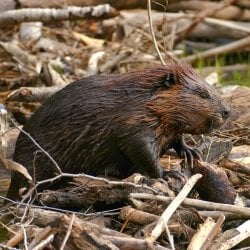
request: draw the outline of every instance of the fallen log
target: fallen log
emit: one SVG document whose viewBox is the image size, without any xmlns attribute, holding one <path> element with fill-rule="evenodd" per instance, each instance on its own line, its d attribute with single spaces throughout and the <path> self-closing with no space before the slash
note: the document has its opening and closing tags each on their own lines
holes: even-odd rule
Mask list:
<svg viewBox="0 0 250 250">
<path fill-rule="evenodd" d="M 32 8 L 25 9 L 11 10 L 1 13 L 0 18 L 0 26 L 13 25 L 22 22 L 30 22 L 41 21 L 45 22 L 69 20 L 90 19 L 94 19 L 98 20 L 113 17 L 118 15 L 118 12 L 108 4 L 103 4 L 105 5 L 100 5 L 92 7 L 88 6 L 89 7 L 76 7 L 72 6 L 61 9 L 42 9 L 37 8 L 31 9 Z"/>
</svg>

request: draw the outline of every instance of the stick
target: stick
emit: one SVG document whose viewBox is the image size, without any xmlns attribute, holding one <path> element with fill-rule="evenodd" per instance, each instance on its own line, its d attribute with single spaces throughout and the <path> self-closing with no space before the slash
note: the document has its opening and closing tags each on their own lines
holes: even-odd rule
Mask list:
<svg viewBox="0 0 250 250">
<path fill-rule="evenodd" d="M 183 200 L 183 205 L 188 206 L 194 207 L 200 209 L 204 209 L 211 210 L 216 211 L 214 210 L 230 212 L 234 213 L 239 214 L 248 218 L 250 218 L 250 208 L 246 207 L 243 207 L 235 205 L 218 203 L 211 202 L 193 199 L 189 198 L 185 198 L 184 202 Z M 142 193 L 131 193 L 129 198 L 142 199 L 157 200 L 163 202 L 169 203 L 174 199 L 176 198 L 172 197 L 166 197 L 158 195 L 154 195 Z"/>
<path fill-rule="evenodd" d="M 151 0 L 149 0 L 147 1 L 148 7 L 148 17 L 149 27 L 153 42 L 155 48 L 160 60 L 162 64 L 162 65 L 166 65 L 166 64 L 163 58 L 162 57 L 161 52 L 159 50 L 155 36 L 152 22 L 151 6 Z"/>
<path fill-rule="evenodd" d="M 215 15 L 216 12 L 232 4 L 235 0 L 225 0 L 223 1 L 222 1 L 217 5 L 213 8 L 206 9 L 197 14 L 192 22 L 186 27 L 181 30 L 177 31 L 178 37 L 175 42 L 179 42 L 185 38 L 196 26 L 208 16 L 212 16 Z"/>
<path fill-rule="evenodd" d="M 8 101 L 27 102 L 43 102 L 58 91 L 68 85 L 69 84 L 65 84 L 63 85 L 58 85 L 47 87 L 20 87 L 20 88 L 13 91 L 8 95 Z"/>
<path fill-rule="evenodd" d="M 225 220 L 225 216 L 223 215 L 221 215 L 212 229 L 209 233 L 206 239 L 203 243 L 200 249 L 201 250 L 205 250 L 210 248 L 207 247 L 209 247 L 212 241 L 219 232 L 220 232 L 221 228 L 222 225 Z"/>
<path fill-rule="evenodd" d="M 247 37 L 234 42 L 221 46 L 209 50 L 203 51 L 205 52 L 195 54 L 184 58 L 183 61 L 187 62 L 188 63 L 193 63 L 199 59 L 205 59 L 203 58 L 213 57 L 213 56 L 231 52 L 238 51 L 246 47 L 250 46 L 250 36 Z"/>
<path fill-rule="evenodd" d="M 198 175 L 194 175 L 191 177 L 189 179 L 182 189 L 179 193 L 163 213 L 154 229 L 153 230 L 150 237 L 147 238 L 147 241 L 151 243 L 153 243 L 161 234 L 164 230 L 165 226 L 170 218 L 174 212 L 183 201 L 189 193 L 193 187 L 196 183 L 202 176 L 201 174 L 196 174 Z"/>
<path fill-rule="evenodd" d="M 71 217 L 70 223 L 66 234 L 62 244 L 60 248 L 60 250 L 63 250 L 65 247 L 68 239 L 69 239 L 72 229 L 73 224 L 75 219 L 75 214 L 73 213 Z"/>
<path fill-rule="evenodd" d="M 18 127 L 14 120 L 10 117 L 9 118 L 9 119 L 18 130 L 26 135 L 40 150 L 51 160 L 56 169 L 59 174 L 62 174 L 62 170 L 61 169 L 57 163 L 55 161 L 50 155 L 47 151 L 46 151 L 33 139 L 31 135 L 22 129 Z"/>
<path fill-rule="evenodd" d="M 7 110 L 4 108 L 0 108 L 0 158 L 1 158 L 5 159 L 7 155 L 8 142 L 8 138 L 9 139 L 7 134 L 8 128 L 7 114 Z"/>
<path fill-rule="evenodd" d="M 90 7 L 92 6 L 86 7 L 80 7 L 70 6 L 66 8 L 62 9 L 44 8 L 29 8 L 25 9 L 13 10 L 6 11 L 1 13 L 0 18 L 0 26 L 13 25 L 22 22 L 32 22 L 37 21 L 50 22 L 67 20 L 90 19 L 94 19 L 98 20 L 117 16 L 119 12 L 108 4 L 103 4 L 98 6 Z"/>
</svg>

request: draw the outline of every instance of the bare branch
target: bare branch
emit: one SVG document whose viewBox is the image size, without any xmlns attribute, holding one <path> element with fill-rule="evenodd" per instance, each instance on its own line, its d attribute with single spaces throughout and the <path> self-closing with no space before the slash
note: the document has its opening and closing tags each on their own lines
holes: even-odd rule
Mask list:
<svg viewBox="0 0 250 250">
<path fill-rule="evenodd" d="M 104 5 L 93 6 L 95 7 L 88 6 L 90 7 L 80 7 L 70 6 L 66 8 L 62 9 L 36 8 L 21 9 L 17 10 L 11 10 L 1 13 L 0 18 L 0 26 L 13 25 L 17 23 L 24 22 L 29 22 L 40 21 L 44 22 L 69 20 L 86 19 L 103 19 L 113 17 L 118 15 L 118 12 L 112 7 L 108 4 L 102 4 Z"/>
<path fill-rule="evenodd" d="M 189 178 L 189 179 L 183 188 L 163 213 L 154 229 L 153 230 L 150 237 L 147 240 L 152 243 L 159 237 L 164 230 L 165 228 L 165 226 L 170 218 L 174 212 L 186 197 L 189 193 L 193 187 L 196 183 L 202 176 L 201 174 L 196 174 Z"/>
<path fill-rule="evenodd" d="M 167 65 L 166 64 L 164 60 L 158 47 L 154 32 L 152 20 L 151 5 L 151 0 L 149 0 L 147 1 L 148 5 L 148 19 L 150 31 L 152 37 L 153 43 L 160 60 L 163 65 Z"/>
</svg>

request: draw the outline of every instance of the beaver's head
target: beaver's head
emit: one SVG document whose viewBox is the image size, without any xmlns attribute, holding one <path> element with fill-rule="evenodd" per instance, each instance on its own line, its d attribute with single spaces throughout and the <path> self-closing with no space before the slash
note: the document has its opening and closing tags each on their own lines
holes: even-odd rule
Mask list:
<svg viewBox="0 0 250 250">
<path fill-rule="evenodd" d="M 180 63 L 172 63 L 163 67 L 159 67 L 156 71 L 158 71 L 159 78 L 156 80 L 157 72 L 151 75 L 156 87 L 151 99 L 147 105 L 154 117 L 157 117 L 162 127 L 166 132 L 170 129 L 175 131 L 178 133 L 184 133 L 197 134 L 208 133 L 215 129 L 220 127 L 230 115 L 230 109 L 220 96 L 218 94 L 216 90 L 208 84 L 188 65 Z M 149 82 L 150 77 L 150 73 L 147 78 Z"/>
</svg>

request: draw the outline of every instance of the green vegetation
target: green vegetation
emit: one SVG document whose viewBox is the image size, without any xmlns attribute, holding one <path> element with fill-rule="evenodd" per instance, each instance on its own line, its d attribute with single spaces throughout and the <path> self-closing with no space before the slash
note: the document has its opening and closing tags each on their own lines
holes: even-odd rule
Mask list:
<svg viewBox="0 0 250 250">
<path fill-rule="evenodd" d="M 6 241 L 7 237 L 7 230 L 4 228 L 0 226 L 0 243 Z"/>
<path fill-rule="evenodd" d="M 250 87 L 250 57 L 249 55 L 245 55 L 241 53 L 237 53 L 239 54 L 229 55 L 224 55 L 218 56 L 214 59 L 203 59 L 199 60 L 195 66 L 200 70 L 200 71 L 206 67 L 214 67 L 216 72 L 218 73 L 219 79 L 219 84 L 224 85 L 239 85 L 246 86 Z M 242 67 L 238 67 L 238 68 L 234 70 L 230 70 L 229 68 L 236 64 L 238 65 L 242 65 Z"/>
</svg>

